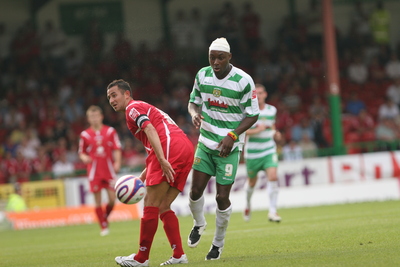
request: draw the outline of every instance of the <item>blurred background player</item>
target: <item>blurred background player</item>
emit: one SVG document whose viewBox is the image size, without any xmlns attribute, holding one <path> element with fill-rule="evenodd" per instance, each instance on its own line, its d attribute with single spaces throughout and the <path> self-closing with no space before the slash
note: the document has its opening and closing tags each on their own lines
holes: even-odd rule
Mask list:
<svg viewBox="0 0 400 267">
<path fill-rule="evenodd" d="M 109 234 L 108 223 L 108 218 L 114 206 L 116 197 L 113 184 L 120 169 L 121 165 L 121 144 L 117 133 L 114 128 L 103 124 L 103 114 L 100 107 L 93 105 L 88 108 L 86 113 L 88 122 L 91 127 L 81 132 L 79 144 L 79 157 L 87 166 L 87 174 L 90 185 L 90 191 L 94 194 L 95 206 L 95 211 L 101 227 L 101 236 Z M 108 202 L 103 211 L 101 192 L 103 188 L 107 191 L 108 198 Z"/>
<path fill-rule="evenodd" d="M 277 175 L 278 157 L 276 150 L 276 145 L 275 141 L 280 141 L 282 137 L 280 132 L 275 129 L 275 121 L 277 110 L 274 106 L 264 103 L 268 95 L 265 87 L 260 84 L 255 84 L 260 112 L 258 120 L 246 133 L 245 158 L 248 177 L 248 185 L 246 193 L 246 208 L 244 212 L 244 217 L 245 221 L 250 221 L 251 204 L 251 200 L 257 180 L 259 171 L 265 170 L 268 180 L 267 188 L 269 197 L 269 212 L 268 217 L 270 221 L 276 222 L 280 222 L 281 218 L 277 213 L 278 181 Z"/>
<path fill-rule="evenodd" d="M 133 99 L 130 85 L 123 80 L 115 80 L 107 86 L 107 97 L 114 110 L 120 112 L 125 112 L 127 126 L 133 135 L 142 142 L 148 154 L 146 161 L 146 167 L 140 176 L 141 181 L 146 181 L 146 195 L 144 199 L 144 207 L 140 230 L 139 251 L 128 256 L 119 256 L 114 259 L 121 266 L 149 266 L 149 256 L 154 236 L 158 227 L 158 217 L 163 222 L 164 230 L 173 250 L 173 256 L 161 265 L 188 263 L 186 255 L 183 250 L 177 216 L 171 209 L 171 205 L 178 195 L 184 188 L 193 160 L 194 149 L 193 145 L 186 135 L 165 112 L 145 102 Z"/>
<path fill-rule="evenodd" d="M 205 67 L 198 71 L 190 98 L 188 108 L 194 126 L 200 130 L 199 144 L 196 151 L 193 167 L 193 175 L 189 201 L 189 205 L 194 221 L 194 225 L 188 238 L 188 246 L 194 248 L 199 244 L 201 236 L 207 226 L 204 214 L 204 198 L 203 193 L 211 177 L 216 176 L 216 199 L 217 203 L 216 216 L 216 229 L 210 250 L 206 256 L 205 260 L 216 260 L 220 258 L 224 244 L 226 232 L 232 209 L 229 197 L 232 186 L 234 182 L 245 137 L 244 132 L 250 128 L 257 120 L 259 111 L 253 79 L 244 71 L 230 64 L 231 57 L 230 46 L 225 38 L 218 38 L 212 42 L 209 48 L 209 60 L 210 66 Z"/>
<path fill-rule="evenodd" d="M 21 187 L 20 183 L 15 183 L 14 186 L 14 193 L 11 193 L 9 196 L 8 201 L 6 207 L 6 211 L 11 212 L 22 212 L 28 209 L 27 208 L 24 198 L 22 196 Z"/>
</svg>

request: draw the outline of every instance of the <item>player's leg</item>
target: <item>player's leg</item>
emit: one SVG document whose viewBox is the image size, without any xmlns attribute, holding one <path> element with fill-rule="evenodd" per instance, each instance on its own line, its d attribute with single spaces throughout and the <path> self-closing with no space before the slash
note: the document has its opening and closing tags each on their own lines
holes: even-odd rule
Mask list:
<svg viewBox="0 0 400 267">
<path fill-rule="evenodd" d="M 279 190 L 278 178 L 277 173 L 278 161 L 278 157 L 276 153 L 274 153 L 266 156 L 266 158 L 264 168 L 268 179 L 267 190 L 269 198 L 269 212 L 268 217 L 270 221 L 276 222 L 280 222 L 281 220 L 280 216 L 277 213 L 277 201 Z"/>
<path fill-rule="evenodd" d="M 115 205 L 116 194 L 114 189 L 112 188 L 108 188 L 106 189 L 108 198 L 108 204 L 107 202 L 105 213 L 107 219 L 108 217 L 112 211 Z"/>
<path fill-rule="evenodd" d="M 160 218 L 163 223 L 163 227 L 167 237 L 173 250 L 173 254 L 171 258 L 160 265 L 166 265 L 182 263 L 188 263 L 188 260 L 183 250 L 178 219 L 176 215 L 171 209 L 171 205 L 180 192 L 184 190 L 188 176 L 192 168 L 193 160 L 193 145 L 188 138 L 181 138 L 177 144 L 171 147 L 178 149 L 171 149 L 169 160 L 175 171 L 175 181 L 169 185 L 171 185 L 167 193 L 160 206 Z"/>
<path fill-rule="evenodd" d="M 140 233 L 140 242 L 139 240 L 140 247 L 138 253 L 134 259 L 140 262 L 144 262 L 148 260 L 151 247 L 158 225 L 159 212 L 159 208 L 168 191 L 171 185 L 164 181 L 159 184 L 148 186 L 146 188 L 146 195 L 144 199 L 144 205 L 143 216 L 141 220 Z"/>
<path fill-rule="evenodd" d="M 192 184 L 190 193 L 189 198 L 189 206 L 192 216 L 194 220 L 194 225 L 188 237 L 188 247 L 195 248 L 199 244 L 201 236 L 205 230 L 207 225 L 206 220 L 204 214 L 204 197 L 203 193 L 211 176 L 209 174 L 193 169 L 192 177 Z"/>
<path fill-rule="evenodd" d="M 247 172 L 248 180 L 246 191 L 246 206 L 244 212 L 244 218 L 245 222 L 250 220 L 251 210 L 251 199 L 254 192 L 255 186 L 257 182 L 258 179 L 257 174 L 259 170 L 260 167 L 256 165 L 260 165 L 260 160 L 256 159 L 247 159 L 246 162 L 246 168 Z"/>
<path fill-rule="evenodd" d="M 201 236 L 205 230 L 207 225 L 204 214 L 204 198 L 203 193 L 211 177 L 215 172 L 215 167 L 211 155 L 202 150 L 199 147 L 196 151 L 193 165 L 192 180 L 191 188 L 189 198 L 189 206 L 192 216 L 194 220 L 194 225 L 189 235 L 188 240 L 188 247 L 195 248 L 199 244 Z"/>
<path fill-rule="evenodd" d="M 95 213 L 98 219 L 99 224 L 101 229 L 100 235 L 104 236 L 108 234 L 108 224 L 106 219 L 105 218 L 105 214 L 101 205 L 102 203 L 101 191 L 101 187 L 98 180 L 93 180 L 91 181 L 90 182 L 90 189 L 93 194 L 95 203 Z"/>
<path fill-rule="evenodd" d="M 113 210 L 115 203 L 116 196 L 114 188 L 106 187 L 106 190 L 108 198 L 108 202 L 105 207 L 105 211 L 103 215 L 104 217 L 105 222 L 106 221 L 108 227 L 109 223 L 108 218 L 111 213 L 112 209 Z M 104 234 L 108 234 L 108 228 L 105 232 L 104 230 Z"/>
<path fill-rule="evenodd" d="M 240 156 L 240 152 L 234 152 L 225 158 L 217 157 L 213 158 L 217 167 L 216 174 L 216 200 L 217 204 L 216 215 L 216 228 L 214 236 L 210 250 L 207 255 L 205 259 L 208 260 L 216 260 L 220 258 L 224 244 L 226 232 L 232 211 L 231 203 L 229 198 L 231 189 L 235 179 Z"/>
<path fill-rule="evenodd" d="M 246 190 L 246 205 L 243 216 L 245 221 L 249 221 L 250 220 L 251 212 L 251 199 L 254 192 L 255 187 L 258 177 L 256 176 L 254 177 L 248 177 L 248 182 Z"/>
<path fill-rule="evenodd" d="M 173 249 L 173 253 L 172 257 L 160 265 L 167 265 L 183 263 L 188 263 L 188 260 L 183 250 L 181 238 L 179 225 L 179 221 L 174 211 L 171 210 L 171 205 L 181 191 L 174 187 L 170 187 L 166 194 L 166 195 L 161 204 L 159 210 L 160 214 L 160 218 L 163 223 L 163 227 L 170 244 L 171 248 Z"/>
<path fill-rule="evenodd" d="M 282 218 L 278 215 L 277 210 L 277 202 L 279 191 L 278 179 L 277 174 L 277 168 L 275 167 L 271 167 L 266 169 L 267 176 L 268 178 L 268 182 L 267 189 L 269 197 L 269 212 L 268 216 L 270 221 L 276 222 L 280 222 Z"/>
<path fill-rule="evenodd" d="M 139 246 L 140 246 L 137 254 L 132 254 L 128 256 L 119 256 L 114 259 L 119 265 L 124 266 L 148 266 L 149 262 L 148 260 L 153 240 L 158 226 L 159 208 L 170 186 L 165 180 L 159 184 L 151 185 L 146 185 L 146 195 L 144 201 L 143 217 L 141 218 L 140 229 Z"/>
</svg>

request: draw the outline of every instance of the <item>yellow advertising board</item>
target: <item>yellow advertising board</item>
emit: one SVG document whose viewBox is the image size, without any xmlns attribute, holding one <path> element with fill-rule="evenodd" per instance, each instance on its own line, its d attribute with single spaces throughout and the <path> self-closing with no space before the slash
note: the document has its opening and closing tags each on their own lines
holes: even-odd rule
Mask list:
<svg viewBox="0 0 400 267">
<path fill-rule="evenodd" d="M 39 181 L 23 183 L 21 187 L 22 195 L 26 202 L 27 208 L 44 208 L 65 207 L 65 201 L 64 184 L 62 180 L 50 180 L 48 181 Z"/>
<path fill-rule="evenodd" d="M 13 184 L 1 184 L 0 187 L 0 201 L 7 201 L 9 197 L 10 194 L 14 193 L 15 190 Z"/>
</svg>

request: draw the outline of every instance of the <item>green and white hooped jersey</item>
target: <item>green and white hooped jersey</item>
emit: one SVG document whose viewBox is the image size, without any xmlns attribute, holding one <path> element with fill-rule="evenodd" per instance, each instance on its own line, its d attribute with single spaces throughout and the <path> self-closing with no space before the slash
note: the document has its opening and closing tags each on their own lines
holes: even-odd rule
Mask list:
<svg viewBox="0 0 400 267">
<path fill-rule="evenodd" d="M 217 149 L 219 142 L 231 131 L 237 128 L 244 118 L 258 115 L 259 111 L 258 102 L 253 79 L 246 73 L 242 70 L 233 66 L 230 72 L 225 78 L 220 80 L 215 76 L 212 68 L 209 66 L 198 71 L 190 97 L 190 102 L 202 107 L 202 115 L 205 117 L 201 124 L 199 140 L 198 146 L 209 153 L 215 154 L 219 154 L 220 148 Z M 242 133 L 234 144 L 232 151 L 236 149 L 242 150 L 245 139 L 245 133 Z"/>
<path fill-rule="evenodd" d="M 256 128 L 256 126 L 260 124 L 264 125 L 268 127 L 267 129 L 259 133 L 252 135 L 248 135 L 246 140 L 245 151 L 244 155 L 245 159 L 257 159 L 276 152 L 276 145 L 273 136 L 276 131 L 271 128 L 275 123 L 277 109 L 271 105 L 265 104 L 264 109 L 260 110 L 260 114 L 258 120 L 250 129 Z"/>
</svg>

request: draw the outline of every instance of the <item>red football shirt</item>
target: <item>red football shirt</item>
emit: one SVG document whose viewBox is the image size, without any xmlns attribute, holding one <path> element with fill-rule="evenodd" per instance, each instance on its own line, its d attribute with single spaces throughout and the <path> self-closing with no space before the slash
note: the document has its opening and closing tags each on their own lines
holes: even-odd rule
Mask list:
<svg viewBox="0 0 400 267">
<path fill-rule="evenodd" d="M 87 165 L 87 172 L 89 180 L 98 179 L 112 179 L 117 178 L 113 166 L 113 150 L 121 149 L 121 144 L 117 133 L 114 128 L 104 125 L 103 126 L 100 131 L 96 131 L 91 128 L 89 128 L 81 132 L 80 136 L 79 147 L 79 153 L 83 153 L 87 154 L 91 157 L 92 161 Z"/>
<path fill-rule="evenodd" d="M 185 135 L 184 133 L 166 113 L 159 109 L 154 106 L 142 101 L 131 100 L 126 108 L 126 122 L 128 128 L 136 138 L 142 142 L 148 153 L 152 150 L 152 148 L 147 136 L 142 129 L 144 129 L 150 122 L 154 127 L 158 133 L 167 161 L 169 154 L 169 144 L 171 135 L 177 134 L 181 135 Z"/>
</svg>

